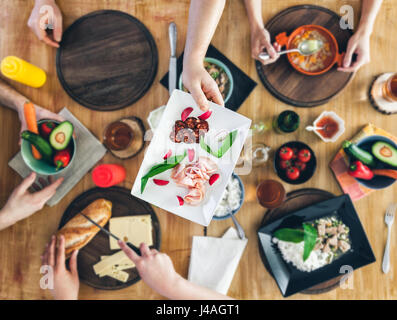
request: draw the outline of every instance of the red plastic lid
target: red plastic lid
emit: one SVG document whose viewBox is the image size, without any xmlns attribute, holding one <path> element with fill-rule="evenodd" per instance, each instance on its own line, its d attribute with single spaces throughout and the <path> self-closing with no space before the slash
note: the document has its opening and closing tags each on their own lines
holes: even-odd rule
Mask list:
<svg viewBox="0 0 397 320">
<path fill-rule="evenodd" d="M 99 187 L 105 188 L 110 187 L 117 184 L 122 182 L 125 178 L 126 172 L 125 168 L 119 165 L 113 164 L 104 164 L 102 165 L 97 165 L 92 172 L 92 179 L 95 184 Z"/>
</svg>

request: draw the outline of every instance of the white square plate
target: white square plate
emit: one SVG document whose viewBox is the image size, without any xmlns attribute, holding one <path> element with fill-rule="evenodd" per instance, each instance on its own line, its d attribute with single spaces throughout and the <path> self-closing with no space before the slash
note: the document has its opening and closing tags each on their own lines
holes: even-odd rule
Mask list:
<svg viewBox="0 0 397 320">
<path fill-rule="evenodd" d="M 210 102 L 211 117 L 207 119 L 210 131 L 206 134 L 206 138 L 213 136 L 224 130 L 231 132 L 238 129 L 237 136 L 231 148 L 220 158 L 214 157 L 202 149 L 199 144 L 174 143 L 169 137 L 176 120 L 180 120 L 182 111 L 188 107 L 193 107 L 193 112 L 189 115 L 196 118 L 203 113 L 197 105 L 191 95 L 180 90 L 174 90 L 168 102 L 164 113 L 149 145 L 132 189 L 131 194 L 158 207 L 182 217 L 205 226 L 209 224 L 217 206 L 221 199 L 224 191 L 237 162 L 249 131 L 251 120 L 233 111 Z M 188 189 L 176 185 L 170 177 L 172 170 L 165 171 L 154 178 L 159 179 L 170 180 L 169 184 L 165 186 L 159 186 L 154 183 L 152 177 L 148 182 L 143 193 L 141 193 L 141 178 L 155 165 L 163 162 L 163 156 L 172 149 L 172 156 L 181 155 L 189 149 L 194 149 L 196 157 L 205 156 L 214 161 L 218 166 L 218 172 L 221 178 L 211 186 L 207 185 L 206 197 L 200 205 L 196 206 L 185 204 L 180 207 L 177 196 L 183 197 L 188 193 Z M 187 156 L 183 162 L 188 162 Z M 212 145 L 214 151 L 217 148 Z"/>
</svg>

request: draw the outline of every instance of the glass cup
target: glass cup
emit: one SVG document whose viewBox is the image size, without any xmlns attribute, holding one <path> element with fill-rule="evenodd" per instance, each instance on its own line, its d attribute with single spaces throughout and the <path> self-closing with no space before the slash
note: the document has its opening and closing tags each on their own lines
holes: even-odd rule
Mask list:
<svg viewBox="0 0 397 320">
<path fill-rule="evenodd" d="M 133 132 L 130 126 L 125 123 L 120 121 L 116 121 L 108 125 L 105 131 L 104 138 L 104 142 L 107 147 L 112 150 L 119 151 L 127 149 L 131 145 L 133 138 Z"/>
<path fill-rule="evenodd" d="M 257 188 L 257 198 L 259 203 L 264 207 L 268 209 L 274 209 L 278 207 L 285 201 L 286 195 L 285 189 L 281 183 L 275 180 L 269 180 L 265 180 L 260 183 Z"/>
</svg>

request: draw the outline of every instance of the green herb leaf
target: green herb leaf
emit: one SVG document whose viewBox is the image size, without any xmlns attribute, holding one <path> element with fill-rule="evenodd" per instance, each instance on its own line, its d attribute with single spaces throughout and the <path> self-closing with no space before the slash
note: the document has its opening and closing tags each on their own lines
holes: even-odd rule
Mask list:
<svg viewBox="0 0 397 320">
<path fill-rule="evenodd" d="M 217 153 L 214 153 L 210 147 L 211 146 L 209 146 L 204 142 L 204 138 L 202 135 L 200 138 L 200 144 L 201 148 L 207 152 L 208 153 L 216 157 L 217 157 Z"/>
<path fill-rule="evenodd" d="M 204 141 L 204 139 L 202 135 L 200 139 L 200 144 L 201 148 L 207 152 L 215 157 L 220 158 L 228 151 L 233 144 L 237 136 L 238 130 L 233 130 L 235 131 L 230 132 L 223 142 L 220 148 L 215 153 Z"/>
<path fill-rule="evenodd" d="M 289 242 L 298 243 L 304 241 L 304 231 L 299 229 L 283 228 L 276 231 L 275 230 L 274 237 L 275 237 L 280 240 Z"/>
<path fill-rule="evenodd" d="M 218 77 L 220 73 L 216 71 L 216 72 L 211 73 L 211 76 L 214 80 L 218 78 L 216 77 Z"/>
<path fill-rule="evenodd" d="M 217 153 L 217 157 L 220 158 L 228 151 L 233 144 L 236 138 L 238 130 L 233 130 L 235 131 L 230 132 L 223 142 Z"/>
<path fill-rule="evenodd" d="M 141 180 L 141 192 L 142 194 L 144 190 L 148 181 L 148 178 L 146 178 L 142 177 Z"/>
<path fill-rule="evenodd" d="M 315 246 L 317 237 L 317 232 L 316 228 L 315 228 L 309 224 L 303 224 L 304 234 L 304 246 L 303 261 L 306 261 L 310 255 Z"/>
<path fill-rule="evenodd" d="M 187 155 L 187 154 L 186 150 L 183 155 L 180 155 L 172 157 L 167 159 L 162 163 L 155 165 L 150 169 L 148 173 L 141 178 L 141 192 L 142 194 L 144 190 L 149 179 L 161 173 L 173 168 L 179 164 Z"/>
</svg>

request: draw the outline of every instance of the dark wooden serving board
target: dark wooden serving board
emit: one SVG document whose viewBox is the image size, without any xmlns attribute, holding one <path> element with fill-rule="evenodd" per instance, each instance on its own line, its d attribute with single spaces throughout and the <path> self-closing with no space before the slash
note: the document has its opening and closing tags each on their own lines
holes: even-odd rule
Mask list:
<svg viewBox="0 0 397 320">
<path fill-rule="evenodd" d="M 78 19 L 64 32 L 60 46 L 57 52 L 56 63 L 58 77 L 65 91 L 78 103 L 88 108 L 103 111 L 115 110 L 131 105 L 143 96 L 150 87 L 157 71 L 158 61 L 158 53 L 153 37 L 145 26 L 138 20 L 132 16 L 121 11 L 107 10 L 93 12 Z"/>
<path fill-rule="evenodd" d="M 110 188 L 94 188 L 85 192 L 72 201 L 66 210 L 60 222 L 59 229 L 69 221 L 73 217 L 95 200 L 99 198 L 104 198 L 112 202 L 112 217 L 118 217 L 150 214 L 152 222 L 153 248 L 160 249 L 161 239 L 161 233 L 159 221 L 152 207 L 147 203 L 131 195 L 130 190 L 120 187 L 112 187 Z M 103 232 L 101 230 L 88 244 L 79 251 L 78 260 L 78 267 L 79 277 L 82 282 L 95 288 L 107 290 L 115 290 L 124 288 L 132 285 L 141 280 L 136 268 L 123 270 L 129 274 L 129 280 L 125 283 L 121 282 L 108 276 L 100 277 L 95 274 L 93 269 L 93 265 L 100 261 L 100 256 L 110 255 L 117 252 L 117 250 L 110 250 L 109 236 Z M 108 224 L 104 226 L 108 230 Z"/>
<path fill-rule="evenodd" d="M 290 213 L 304 208 L 320 202 L 328 200 L 335 197 L 332 193 L 318 189 L 307 188 L 298 190 L 288 193 L 285 202 L 278 208 L 267 211 L 261 223 L 261 227 L 270 223 Z M 305 294 L 321 294 L 332 290 L 338 287 L 341 276 L 335 278 L 312 287 L 301 292 Z M 272 274 L 271 272 L 265 256 L 261 249 L 260 251 L 261 259 L 269 273 Z"/>
<path fill-rule="evenodd" d="M 290 64 L 286 55 L 282 55 L 275 63 L 264 66 L 261 62 L 256 61 L 256 68 L 259 76 L 263 84 L 275 97 L 288 104 L 299 107 L 312 107 L 324 104 L 341 92 L 353 77 L 353 73 L 338 72 L 336 64 L 327 72 L 321 75 L 313 76 L 305 75 L 295 70 Z M 286 9 L 278 14 L 268 22 L 266 26 L 272 37 L 272 43 L 279 33 L 286 32 L 288 37 L 293 30 L 303 25 L 313 24 L 322 26 L 330 30 L 337 40 L 339 47 L 339 53 L 346 52 L 347 43 L 352 34 L 351 30 L 342 30 L 339 24 L 340 16 L 328 9 L 319 6 L 309 5 L 300 5 Z"/>
</svg>

